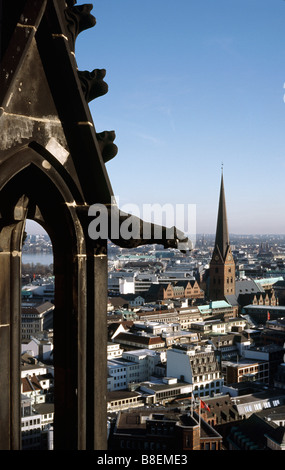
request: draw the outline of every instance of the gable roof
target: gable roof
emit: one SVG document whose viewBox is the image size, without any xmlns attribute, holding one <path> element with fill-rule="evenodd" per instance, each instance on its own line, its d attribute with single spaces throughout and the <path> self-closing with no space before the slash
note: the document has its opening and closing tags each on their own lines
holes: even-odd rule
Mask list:
<svg viewBox="0 0 285 470">
<path fill-rule="evenodd" d="M 21 377 L 22 393 L 24 393 L 36 391 L 42 390 L 42 387 L 38 379 L 34 374 L 33 376 L 29 376 L 22 378 Z"/>
</svg>

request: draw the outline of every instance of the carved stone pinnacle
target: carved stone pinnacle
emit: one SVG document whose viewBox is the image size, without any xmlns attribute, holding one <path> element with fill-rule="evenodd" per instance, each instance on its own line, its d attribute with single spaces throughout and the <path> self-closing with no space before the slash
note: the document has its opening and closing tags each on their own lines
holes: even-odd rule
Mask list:
<svg viewBox="0 0 285 470">
<path fill-rule="evenodd" d="M 82 5 L 69 6 L 65 11 L 65 15 L 68 23 L 68 28 L 71 38 L 73 45 L 73 52 L 75 48 L 75 42 L 78 35 L 83 31 L 92 27 L 96 26 L 96 18 L 92 15 L 90 13 L 93 8 L 93 4 L 86 4 Z"/>
<path fill-rule="evenodd" d="M 103 159 L 105 163 L 110 160 L 116 156 L 118 151 L 118 147 L 113 143 L 115 139 L 116 136 L 114 131 L 103 131 L 105 132 L 97 133 L 96 135 L 97 139 L 102 155 Z"/>
<path fill-rule="evenodd" d="M 83 91 L 87 102 L 89 102 L 96 98 L 105 94 L 108 92 L 108 87 L 107 83 L 103 80 L 106 73 L 106 69 L 96 69 L 91 72 L 87 71 L 78 71 L 78 75 L 80 79 Z"/>
</svg>

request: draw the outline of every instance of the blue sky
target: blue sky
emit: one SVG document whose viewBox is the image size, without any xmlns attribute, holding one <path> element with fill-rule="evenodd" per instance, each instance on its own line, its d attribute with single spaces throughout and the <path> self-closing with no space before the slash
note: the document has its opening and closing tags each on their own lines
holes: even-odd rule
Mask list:
<svg viewBox="0 0 285 470">
<path fill-rule="evenodd" d="M 95 27 L 80 34 L 76 44 L 76 59 L 80 70 L 107 69 L 105 81 L 109 84 L 109 93 L 89 103 L 96 131 L 115 130 L 118 155 L 106 165 L 114 193 L 119 198 L 119 204 L 196 204 L 196 228 L 199 233 L 215 233 L 222 162 L 224 166 L 224 179 L 230 233 L 285 233 L 285 104 L 283 99 L 285 92 L 285 1 L 279 0 L 95 0 L 92 12 L 98 22 Z M 80 0 L 77 4 L 88 3 Z"/>
</svg>

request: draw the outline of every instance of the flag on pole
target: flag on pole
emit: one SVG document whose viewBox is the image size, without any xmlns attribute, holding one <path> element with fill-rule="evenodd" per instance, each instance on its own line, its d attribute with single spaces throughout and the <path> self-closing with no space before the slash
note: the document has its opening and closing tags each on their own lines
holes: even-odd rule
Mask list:
<svg viewBox="0 0 285 470">
<path fill-rule="evenodd" d="M 192 393 L 191 400 L 191 415 L 193 418 L 194 406 L 195 401 L 193 395 Z"/>
<path fill-rule="evenodd" d="M 200 400 L 200 404 L 201 408 L 206 409 L 208 411 L 210 411 L 210 408 L 209 407 L 204 401 Z"/>
<path fill-rule="evenodd" d="M 268 310 L 267 313 L 267 320 L 270 320 L 270 314 Z"/>
</svg>

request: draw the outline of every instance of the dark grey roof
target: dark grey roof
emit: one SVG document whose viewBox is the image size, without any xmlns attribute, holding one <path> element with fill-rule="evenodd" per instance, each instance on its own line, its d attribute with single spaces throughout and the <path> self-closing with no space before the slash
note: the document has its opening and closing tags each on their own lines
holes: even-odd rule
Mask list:
<svg viewBox="0 0 285 470">
<path fill-rule="evenodd" d="M 137 294 L 133 293 L 129 293 L 127 294 L 121 294 L 120 298 L 121 297 L 124 300 L 135 300 L 137 298 L 142 298 L 144 297 L 140 294 L 136 293 Z"/>
<path fill-rule="evenodd" d="M 54 403 L 50 403 L 44 402 L 46 403 L 42 403 L 34 405 L 33 406 L 34 408 L 38 414 L 44 414 L 53 413 L 54 411 Z"/>
<path fill-rule="evenodd" d="M 273 288 L 279 287 L 281 288 L 285 288 L 285 280 L 280 280 L 278 281 L 273 284 Z"/>
<path fill-rule="evenodd" d="M 236 294 L 237 296 L 240 294 L 247 294 L 264 292 L 264 289 L 253 280 L 238 280 L 240 281 L 236 281 Z"/>
<path fill-rule="evenodd" d="M 255 414 L 252 414 L 250 417 L 244 420 L 240 423 L 231 428 L 231 432 L 239 431 L 242 435 L 248 439 L 248 444 L 251 444 L 253 446 L 257 446 L 259 450 L 265 450 L 267 447 L 267 441 L 265 435 L 270 433 L 273 429 L 271 425 L 267 422 L 262 419 Z"/>
<path fill-rule="evenodd" d="M 159 289 L 166 289 L 170 283 L 160 283 L 156 284 L 154 283 L 152 284 L 151 284 L 148 291 L 147 292 L 147 293 L 152 292 L 157 292 L 161 290 Z"/>
<path fill-rule="evenodd" d="M 232 306 L 239 306 L 238 299 L 237 301 L 237 296 L 233 294 L 229 294 L 231 295 L 225 295 L 225 298 L 228 303 Z"/>
<path fill-rule="evenodd" d="M 265 434 L 267 436 L 278 444 L 284 446 L 285 446 L 285 430 L 284 426 L 279 426 L 275 429 L 273 429 Z"/>
<path fill-rule="evenodd" d="M 107 401 L 119 400 L 123 399 L 134 398 L 141 396 L 141 394 L 136 392 L 125 390 L 120 390 L 116 391 L 107 391 Z"/>
</svg>

